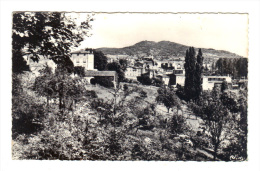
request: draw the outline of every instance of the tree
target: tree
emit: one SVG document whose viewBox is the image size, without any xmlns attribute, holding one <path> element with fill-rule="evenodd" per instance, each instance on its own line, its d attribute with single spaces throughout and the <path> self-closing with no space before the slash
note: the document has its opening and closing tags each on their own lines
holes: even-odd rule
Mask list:
<svg viewBox="0 0 260 171">
<path fill-rule="evenodd" d="M 127 60 L 125 59 L 121 59 L 120 58 L 119 63 L 122 67 L 122 69 L 125 73 L 128 63 L 127 65 Z"/>
<path fill-rule="evenodd" d="M 91 79 L 91 83 L 94 84 L 98 84 L 105 87 L 110 88 L 114 87 L 113 78 L 114 77 L 107 76 L 103 77 L 105 76 L 99 77 L 101 76 L 95 76 L 94 79 Z"/>
<path fill-rule="evenodd" d="M 81 77 L 85 77 L 85 68 L 81 66 L 77 66 L 75 67 L 74 68 L 74 74 L 76 74 L 80 76 Z"/>
<path fill-rule="evenodd" d="M 220 99 L 220 90 L 219 90 L 215 87 L 212 92 L 206 92 L 200 96 L 199 101 L 198 99 L 197 104 L 194 104 L 191 106 L 192 110 L 195 114 L 200 116 L 204 121 L 204 123 L 209 134 L 211 142 L 214 147 L 214 160 L 216 160 L 217 154 L 220 144 L 226 137 L 225 129 L 227 129 L 228 123 L 229 123 L 231 119 L 229 115 L 229 111 L 227 107 L 223 105 L 222 101 Z"/>
<path fill-rule="evenodd" d="M 204 120 L 207 127 L 209 131 L 212 144 L 214 145 L 214 160 L 216 160 L 217 154 L 218 149 L 220 144 L 223 140 L 221 137 L 223 136 L 224 129 L 228 121 L 228 111 L 222 104 L 220 100 L 216 100 L 218 101 L 209 102 L 209 104 L 206 108 L 206 110 L 208 113 L 206 119 Z"/>
<path fill-rule="evenodd" d="M 35 79 L 34 88 L 35 91 L 41 96 L 43 96 L 47 98 L 47 109 L 49 109 L 49 100 L 53 97 L 55 96 L 55 90 L 54 73 L 53 75 L 52 70 L 47 64 L 40 72 L 41 75 Z"/>
<path fill-rule="evenodd" d="M 19 63 L 16 61 L 22 61 L 23 56 L 26 55 L 30 57 L 34 61 L 38 61 L 41 56 L 54 60 L 55 62 L 59 62 L 63 58 L 69 58 L 71 49 L 74 47 L 78 47 L 80 42 L 83 41 L 83 37 L 88 35 L 88 31 L 91 27 L 89 24 L 93 19 L 89 17 L 86 18 L 86 21 L 77 24 L 74 18 L 71 17 L 69 13 L 51 12 L 13 12 L 12 45 L 13 67 L 13 72 L 19 73 L 26 69 L 25 63 Z M 23 64 L 25 66 L 19 66 Z"/>
<path fill-rule="evenodd" d="M 186 120 L 184 116 L 177 114 L 175 115 L 173 115 L 170 122 L 170 133 L 174 136 L 176 136 L 178 134 L 184 133 L 187 128 Z"/>
<path fill-rule="evenodd" d="M 116 62 L 111 62 L 113 63 L 108 63 L 107 65 L 107 69 L 111 71 L 116 71 L 118 75 L 118 82 L 123 82 L 125 78 L 124 68 L 120 63 Z"/>
<path fill-rule="evenodd" d="M 152 79 L 150 79 L 150 77 L 148 75 L 144 74 L 140 75 L 142 76 L 137 77 L 137 80 L 144 85 L 151 85 L 152 83 Z"/>
<path fill-rule="evenodd" d="M 101 71 L 105 70 L 108 62 L 107 61 L 107 57 L 100 51 L 94 50 L 94 68 L 99 70 Z"/>
<path fill-rule="evenodd" d="M 194 85 L 196 90 L 195 93 L 195 98 L 198 98 L 202 91 L 202 84 L 203 80 L 202 80 L 203 64 L 203 58 L 202 54 L 201 49 L 199 49 L 197 57 L 196 68 L 196 70 L 194 74 L 195 74 L 195 85 Z"/>
<path fill-rule="evenodd" d="M 203 59 L 201 50 L 200 48 L 197 57 L 196 59 L 195 57 L 195 51 L 193 47 L 191 47 L 186 51 L 185 62 L 184 66 L 185 68 L 185 83 L 184 90 L 186 98 L 186 100 L 194 100 L 198 98 L 202 90 L 202 85 L 201 87 L 202 81 L 202 77 L 201 79 L 202 74 L 202 70 L 203 68 L 202 63 L 203 65 Z"/>
<path fill-rule="evenodd" d="M 177 111 L 178 110 L 181 108 L 180 105 L 180 101 L 174 92 L 175 91 L 173 91 L 168 88 L 160 88 L 156 91 L 158 92 L 158 96 L 156 97 L 156 101 L 159 102 L 163 103 L 167 109 L 169 114 L 169 112 L 170 108 L 177 107 Z"/>
<path fill-rule="evenodd" d="M 223 92 L 228 89 L 228 84 L 226 80 L 224 80 L 221 85 L 221 92 Z"/>
<path fill-rule="evenodd" d="M 227 75 L 229 74 L 236 78 L 237 78 L 241 79 L 239 78 L 243 77 L 247 78 L 248 72 L 248 59 L 246 58 L 221 58 L 217 60 L 216 65 L 217 70 L 218 68 L 218 73 L 221 75 Z"/>
</svg>

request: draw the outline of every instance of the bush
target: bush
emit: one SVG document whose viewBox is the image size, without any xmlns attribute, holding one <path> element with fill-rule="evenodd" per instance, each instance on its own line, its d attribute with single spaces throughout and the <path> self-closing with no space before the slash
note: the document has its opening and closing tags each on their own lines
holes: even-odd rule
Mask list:
<svg viewBox="0 0 260 171">
<path fill-rule="evenodd" d="M 91 84 L 94 85 L 96 84 L 96 79 L 95 78 L 91 78 L 90 81 Z"/>
<path fill-rule="evenodd" d="M 153 78 L 152 81 L 154 83 L 152 83 L 154 86 L 161 87 L 163 84 L 162 80 L 161 80 L 157 78 Z"/>
<path fill-rule="evenodd" d="M 91 84 L 98 84 L 107 88 L 111 88 L 114 87 L 113 78 L 111 77 L 97 77 L 99 76 L 95 77 L 95 78 L 90 80 Z"/>
<path fill-rule="evenodd" d="M 173 115 L 170 123 L 170 133 L 174 136 L 178 135 L 176 134 L 181 134 L 185 132 L 187 130 L 186 119 L 185 120 L 184 116 L 178 114 L 174 114 L 176 115 Z"/>
<path fill-rule="evenodd" d="M 85 95 L 86 96 L 92 98 L 97 98 L 98 97 L 95 91 L 94 90 L 88 91 L 90 90 L 86 90 Z"/>
<path fill-rule="evenodd" d="M 152 83 L 152 79 L 148 78 L 150 77 L 146 75 L 141 75 L 143 76 L 137 77 L 137 80 L 144 85 L 151 85 Z"/>
<path fill-rule="evenodd" d="M 177 87 L 176 85 L 177 89 L 176 94 L 181 100 L 185 100 L 185 98 L 184 87 L 178 84 L 177 83 Z"/>
<path fill-rule="evenodd" d="M 85 68 L 81 66 L 78 66 L 74 67 L 74 74 L 76 74 L 81 77 L 85 77 Z"/>
<path fill-rule="evenodd" d="M 146 98 L 147 96 L 147 92 L 146 92 L 143 90 L 141 90 L 140 95 L 140 97 Z"/>
<path fill-rule="evenodd" d="M 32 91 L 30 95 L 25 91 L 23 91 L 23 87 L 21 86 L 21 82 L 19 78 L 12 78 L 16 81 L 14 82 L 13 80 L 12 109 L 12 137 L 14 138 L 20 134 L 28 134 L 35 133 L 42 129 L 42 125 L 43 119 L 45 112 L 45 104 L 42 98 L 36 97 L 36 96 Z"/>
</svg>

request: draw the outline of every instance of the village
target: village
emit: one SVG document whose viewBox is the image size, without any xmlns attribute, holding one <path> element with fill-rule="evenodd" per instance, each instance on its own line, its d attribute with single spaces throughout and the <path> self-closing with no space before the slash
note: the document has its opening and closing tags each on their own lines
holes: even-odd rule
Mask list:
<svg viewBox="0 0 260 171">
<path fill-rule="evenodd" d="M 107 55 L 107 59 L 108 63 L 117 62 L 121 59 L 127 61 L 127 66 L 125 72 L 124 71 L 125 78 L 138 82 L 138 78 L 145 76 L 149 77 L 150 79 L 154 78 L 161 81 L 165 86 L 176 88 L 177 85 L 184 86 L 185 80 L 185 68 L 184 70 L 185 57 L 176 57 L 171 60 L 158 60 L 151 56 L 144 57 L 140 57 L 125 55 Z M 203 82 L 202 86 L 203 90 L 212 90 L 216 85 L 220 86 L 224 80 L 227 82 L 230 89 L 236 89 L 239 87 L 243 86 L 247 83 L 247 79 L 244 77 L 234 82 L 230 74 L 222 75 L 217 75 L 211 74 L 215 71 L 213 66 L 217 63 L 218 58 L 206 58 L 203 62 L 203 66 L 204 70 L 207 70 L 207 75 L 202 75 Z M 71 53 L 71 59 L 75 67 L 83 67 L 85 70 L 85 79 L 89 81 L 95 76 L 109 76 L 114 78 L 114 81 L 117 81 L 116 71 L 100 71 L 94 68 L 94 56 L 93 49 L 86 48 L 81 50 L 75 51 Z M 53 61 L 44 58 L 38 63 L 33 62 L 26 57 L 28 65 L 31 65 L 31 68 L 37 76 L 39 73 L 38 71 L 45 65 L 50 66 L 54 71 L 57 66 Z"/>
<path fill-rule="evenodd" d="M 16 12 L 13 17 L 12 86 L 12 159 L 17 160 L 31 159 L 36 160 L 83 160 L 140 161 L 247 161 L 247 128 L 248 58 L 229 51 L 197 46 L 186 45 L 175 42 L 174 36 L 169 40 L 160 37 L 158 41 L 148 41 L 144 39 L 125 44 L 126 38 L 113 48 L 111 44 L 102 48 L 90 48 L 98 40 L 94 38 L 84 46 L 79 43 L 88 40 L 88 33 L 93 16 L 87 15 L 87 19 L 77 23 L 77 18 L 71 18 L 71 13 L 49 12 Z M 110 32 L 115 34 L 112 43 L 118 35 L 114 26 Z M 98 19 L 102 25 L 104 16 Z M 170 20 L 174 19 L 181 20 L 171 15 Z M 108 17 L 118 17 L 116 13 Z M 154 34 L 147 37 L 153 38 Z M 145 30 L 141 34 L 146 34 Z"/>
</svg>

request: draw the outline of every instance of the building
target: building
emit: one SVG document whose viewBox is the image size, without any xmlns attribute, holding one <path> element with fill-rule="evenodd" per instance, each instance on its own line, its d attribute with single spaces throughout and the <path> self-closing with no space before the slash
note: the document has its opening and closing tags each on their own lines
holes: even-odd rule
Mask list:
<svg viewBox="0 0 260 171">
<path fill-rule="evenodd" d="M 168 74 L 168 75 L 170 78 L 169 85 L 176 87 L 177 85 L 178 84 L 182 86 L 184 86 L 185 82 L 185 75 L 183 74 L 179 74 L 171 73 L 173 74 Z"/>
<path fill-rule="evenodd" d="M 116 72 L 117 71 L 99 71 L 96 69 L 94 69 L 94 56 L 93 49 L 89 49 L 87 48 L 82 50 L 76 51 L 71 53 L 71 59 L 75 67 L 76 66 L 80 66 L 85 68 L 85 79 L 87 79 L 90 83 L 90 79 L 94 77 L 113 77 L 114 83 L 115 88 L 116 88 L 116 84 L 118 80 L 118 76 Z"/>
<path fill-rule="evenodd" d="M 177 74 L 184 75 L 185 74 L 185 70 L 183 69 L 176 69 L 172 71 L 173 74 Z"/>
<path fill-rule="evenodd" d="M 94 56 L 93 49 L 89 49 L 87 48 L 85 49 L 84 49 L 77 51 L 71 53 L 71 59 L 75 67 L 78 66 L 84 67 L 86 71 L 91 70 L 95 70 L 94 67 Z"/>
<path fill-rule="evenodd" d="M 90 83 L 90 79 L 94 77 L 113 77 L 114 88 L 116 88 L 116 85 L 118 81 L 118 76 L 116 72 L 117 71 L 94 71 L 94 70 L 92 71 L 88 70 L 90 71 L 86 71 L 85 76 L 85 77 Z"/>
<path fill-rule="evenodd" d="M 202 86 L 203 90 L 211 90 L 213 89 L 215 85 L 221 85 L 223 81 L 228 81 L 226 82 L 230 85 L 232 84 L 232 80 L 230 76 L 203 76 L 203 82 Z"/>
<path fill-rule="evenodd" d="M 165 85 L 169 85 L 170 77 L 168 75 L 162 74 L 161 75 L 157 75 L 156 78 L 160 79 L 163 83 Z"/>
<path fill-rule="evenodd" d="M 125 77 L 129 79 L 132 79 L 137 80 L 137 77 L 144 73 L 145 71 L 146 70 L 141 67 L 127 67 L 125 73 Z"/>
</svg>

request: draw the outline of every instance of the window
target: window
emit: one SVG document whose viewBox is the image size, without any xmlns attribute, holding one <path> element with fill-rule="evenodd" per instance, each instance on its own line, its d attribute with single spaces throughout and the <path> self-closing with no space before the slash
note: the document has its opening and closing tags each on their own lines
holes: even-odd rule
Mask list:
<svg viewBox="0 0 260 171">
<path fill-rule="evenodd" d="M 86 58 L 83 58 L 83 63 L 86 63 Z"/>
<path fill-rule="evenodd" d="M 79 58 L 77 58 L 76 61 L 76 63 L 79 63 Z"/>
</svg>

